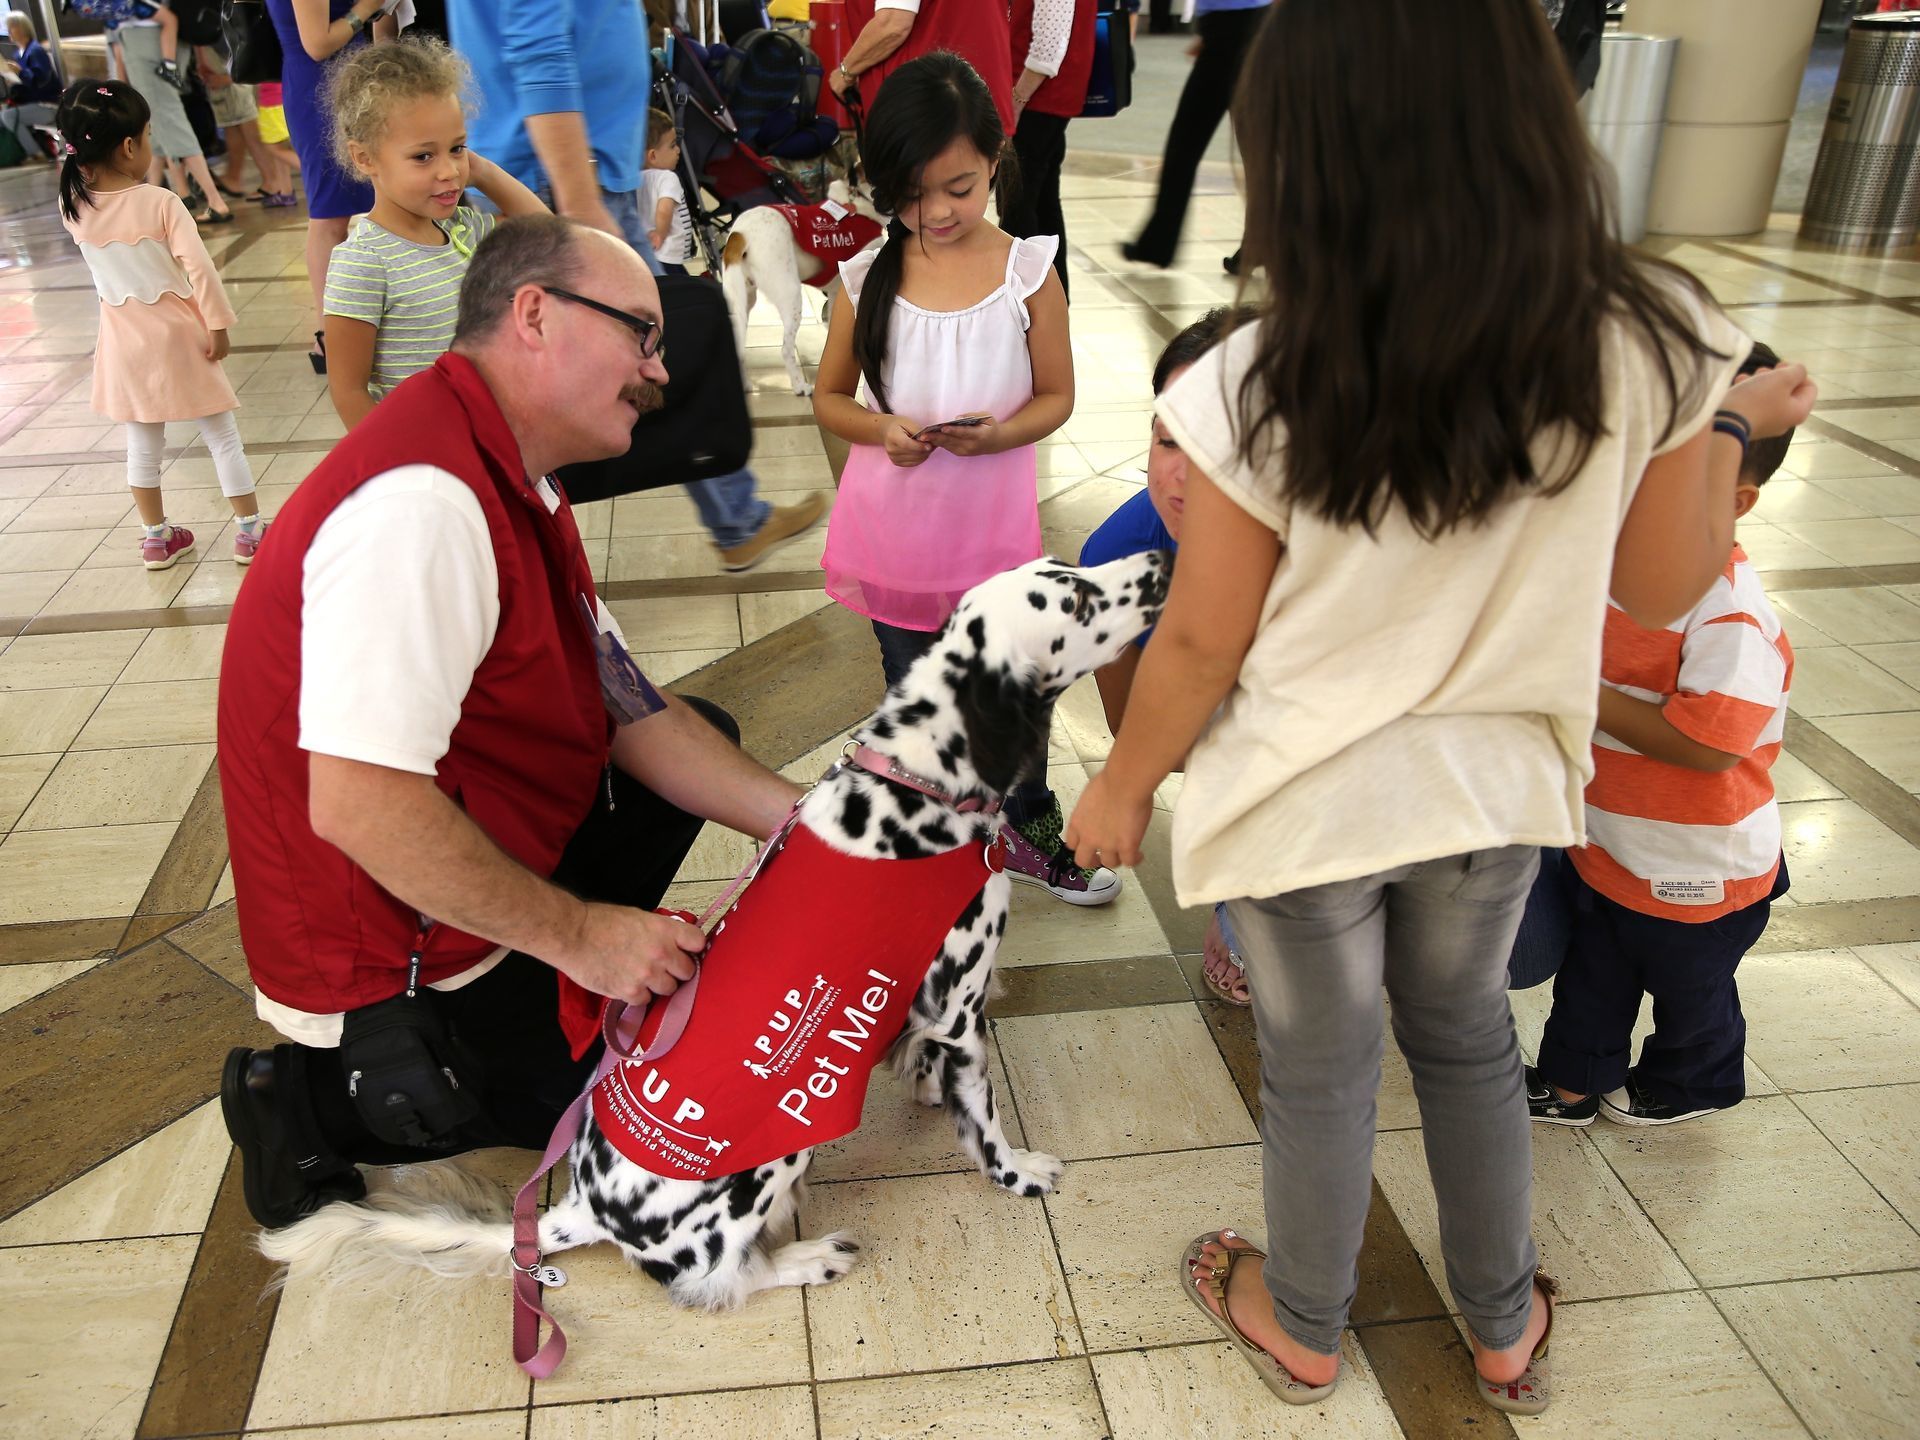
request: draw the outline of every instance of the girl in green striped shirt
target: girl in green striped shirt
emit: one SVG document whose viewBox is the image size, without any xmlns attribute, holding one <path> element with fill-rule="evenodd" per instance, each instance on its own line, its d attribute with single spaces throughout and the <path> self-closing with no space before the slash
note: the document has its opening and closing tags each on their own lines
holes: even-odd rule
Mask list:
<svg viewBox="0 0 1920 1440">
<path fill-rule="evenodd" d="M 349 430 L 393 387 L 434 363 L 448 348 L 455 328 L 460 287 L 473 251 L 499 218 L 463 203 L 468 186 L 478 189 L 506 216 L 546 210 L 533 193 L 503 170 L 468 150 L 462 97 L 472 81 L 466 64 L 441 41 L 407 39 L 360 49 L 339 65 L 328 84 L 336 153 L 343 164 L 366 177 L 376 194 L 375 206 L 331 256 L 323 316 L 330 396 Z"/>
</svg>

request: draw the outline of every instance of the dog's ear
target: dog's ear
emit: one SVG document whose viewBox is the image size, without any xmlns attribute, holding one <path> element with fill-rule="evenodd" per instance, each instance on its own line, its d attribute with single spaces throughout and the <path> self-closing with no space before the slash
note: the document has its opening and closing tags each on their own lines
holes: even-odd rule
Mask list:
<svg viewBox="0 0 1920 1440">
<path fill-rule="evenodd" d="M 957 696 L 971 764 L 985 787 L 1004 796 L 1044 755 L 1052 705 L 1032 683 L 1023 681 L 1007 670 L 974 663 Z"/>
</svg>

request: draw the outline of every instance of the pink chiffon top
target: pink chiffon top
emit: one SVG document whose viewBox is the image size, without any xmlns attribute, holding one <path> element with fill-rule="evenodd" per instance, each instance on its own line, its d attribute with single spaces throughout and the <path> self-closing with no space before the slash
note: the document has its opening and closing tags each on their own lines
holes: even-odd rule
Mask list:
<svg viewBox="0 0 1920 1440">
<path fill-rule="evenodd" d="M 1038 513 L 1036 450 L 1032 445 L 993 455 L 962 457 L 937 449 L 917 468 L 895 467 L 882 446 L 854 445 L 841 478 L 822 563 L 827 594 L 848 608 L 889 625 L 926 632 L 940 628 L 966 590 L 985 579 L 1043 554 Z M 1003 285 L 964 311 L 934 312 L 896 298 L 889 335 L 886 383 L 892 413 L 928 424 L 985 411 L 1004 423 L 1033 399 L 1026 302 L 1044 283 L 1058 245 L 1057 237 L 1014 239 Z M 877 253 L 877 247 L 841 263 L 840 271 L 847 297 L 855 306 Z M 859 399 L 871 406 L 874 402 L 863 380 Z"/>
</svg>

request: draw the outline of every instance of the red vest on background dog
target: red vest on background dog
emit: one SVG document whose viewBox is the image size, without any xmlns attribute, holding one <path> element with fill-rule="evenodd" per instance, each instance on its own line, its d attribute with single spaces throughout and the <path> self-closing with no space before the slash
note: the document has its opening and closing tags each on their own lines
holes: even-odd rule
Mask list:
<svg viewBox="0 0 1920 1440">
<path fill-rule="evenodd" d="M 658 1059 L 624 1061 L 598 1082 L 592 1097 L 594 1120 L 618 1151 L 652 1175 L 691 1180 L 737 1173 L 844 1136 L 858 1127 L 871 1071 L 899 1036 L 941 943 L 997 866 L 997 848 L 976 843 L 920 860 L 860 859 L 835 851 L 803 826 L 796 826 L 726 915 L 701 962 L 700 986 L 684 1034 Z M 562 1017 L 579 1054 L 598 1032 L 596 999 L 563 980 Z M 636 1053 L 653 1043 L 668 1007 L 656 1002 L 639 1029 Z"/>
<path fill-rule="evenodd" d="M 1036 91 L 1026 108 L 1036 113 L 1071 119 L 1080 116 L 1085 105 L 1094 61 L 1096 22 L 1096 0 L 1076 0 L 1068 48 L 1058 71 Z M 1024 68 L 1032 43 L 1033 0 L 1015 0 L 1010 17 L 1012 74 L 1016 80 Z M 1124 23 L 1125 16 L 1118 16 L 1115 23 Z"/>
<path fill-rule="evenodd" d="M 770 207 L 785 218 L 797 248 L 820 261 L 820 270 L 805 283 L 824 289 L 838 277 L 839 264 L 864 249 L 881 235 L 884 227 L 867 216 L 830 200 L 818 204 L 800 205 L 777 205 Z"/>
<path fill-rule="evenodd" d="M 987 83 L 1007 134 L 1013 133 L 1012 78 L 1006 5 L 988 0 L 923 0 L 906 40 L 890 56 L 856 78 L 863 105 L 870 111 L 887 76 L 902 64 L 933 51 L 949 50 L 966 59 Z M 876 9 L 875 0 L 846 0 L 846 19 L 855 41 L 872 20 Z"/>
<path fill-rule="evenodd" d="M 500 619 L 494 640 L 471 684 L 435 781 L 503 851 L 541 876 L 550 874 L 588 809 L 608 756 L 612 731 L 580 602 L 596 593 L 571 509 L 554 487 L 529 484 L 515 440 L 491 392 L 470 360 L 450 354 L 397 388 L 321 462 L 282 507 L 233 607 L 218 704 L 218 757 L 243 944 L 255 983 L 271 1000 L 316 1014 L 341 1012 L 390 998 L 404 990 L 410 952 L 420 948 L 422 984 L 452 977 L 488 956 L 495 944 L 442 924 L 419 938 L 419 916 L 309 828 L 307 755 L 298 746 L 303 560 L 322 523 L 346 497 L 373 476 L 409 464 L 432 464 L 468 483 L 481 504 L 499 569 Z"/>
</svg>

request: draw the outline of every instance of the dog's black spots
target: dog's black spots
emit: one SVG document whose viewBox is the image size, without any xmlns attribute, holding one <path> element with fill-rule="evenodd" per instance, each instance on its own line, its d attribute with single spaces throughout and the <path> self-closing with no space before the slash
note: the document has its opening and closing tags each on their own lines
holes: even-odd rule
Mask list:
<svg viewBox="0 0 1920 1440">
<path fill-rule="evenodd" d="M 1057 637 L 1051 642 L 1050 648 L 1050 652 L 1054 654 L 1059 654 L 1065 649 L 1065 636 Z"/>
<path fill-rule="evenodd" d="M 699 1217 L 694 1223 L 694 1229 L 701 1232 L 713 1230 L 719 1225 L 719 1212 L 715 1210 Z"/>
<path fill-rule="evenodd" d="M 872 813 L 871 801 L 866 795 L 856 790 L 850 790 L 846 796 L 842 808 L 840 819 L 841 826 L 850 837 L 858 838 L 864 835 Z"/>
<path fill-rule="evenodd" d="M 893 836 L 892 846 L 895 857 L 901 860 L 912 860 L 925 858 L 934 853 L 931 849 L 912 834 L 903 832 Z"/>
<path fill-rule="evenodd" d="M 944 659 L 952 665 L 964 667 L 968 662 L 968 656 L 961 650 L 949 650 L 944 652 Z M 950 683 L 957 683 L 950 680 Z"/>
<path fill-rule="evenodd" d="M 995 933 L 997 937 L 1004 937 L 1007 924 L 1007 913 L 1002 913 L 998 918 L 995 927 Z"/>
<path fill-rule="evenodd" d="M 965 1032 L 968 1017 L 963 1013 L 955 1016 L 954 1022 L 947 1032 L 949 1038 L 957 1040 L 961 1038 Z"/>
<path fill-rule="evenodd" d="M 677 1269 L 683 1272 L 689 1269 L 694 1265 L 696 1257 L 692 1247 L 682 1247 L 675 1250 L 670 1258 Z"/>
<path fill-rule="evenodd" d="M 770 1210 L 774 1197 L 770 1194 L 763 1194 L 755 1205 L 754 1210 L 756 1214 L 764 1217 Z"/>
<path fill-rule="evenodd" d="M 854 1254 L 859 1253 L 860 1247 L 857 1243 L 845 1240 L 836 1240 L 831 1242 L 833 1250 L 842 1254 Z"/>
<path fill-rule="evenodd" d="M 1108 639 L 1108 634 L 1104 631 L 1096 632 L 1095 641 L 1096 645 L 1104 645 Z"/>
<path fill-rule="evenodd" d="M 1037 1183 L 1029 1182 L 1022 1190 L 1022 1196 L 1029 1198 L 1039 1197 L 1044 1193 L 1043 1188 Z"/>
<path fill-rule="evenodd" d="M 760 1182 L 756 1173 L 742 1172 L 731 1177 L 726 1188 L 727 1211 L 730 1217 L 737 1220 L 746 1215 L 752 1208 L 755 1198 L 760 1192 Z"/>
<path fill-rule="evenodd" d="M 1031 591 L 1027 597 L 1034 609 L 1044 611 L 1049 603 L 1048 598 L 1042 591 Z"/>
<path fill-rule="evenodd" d="M 983 1009 L 974 1012 L 974 1029 L 977 1034 L 984 1035 L 986 1028 L 986 1018 Z"/>
<path fill-rule="evenodd" d="M 984 953 L 985 941 L 976 941 L 970 948 L 963 963 L 964 967 L 970 970 L 978 964 Z"/>
<path fill-rule="evenodd" d="M 967 631 L 976 651 L 984 650 L 986 643 L 986 626 L 984 617 L 975 616 L 968 624 Z"/>
<path fill-rule="evenodd" d="M 708 1236 L 705 1244 L 706 1256 L 709 1267 L 718 1260 L 725 1248 L 725 1238 L 717 1232 Z"/>
<path fill-rule="evenodd" d="M 923 699 L 911 703 L 895 712 L 894 718 L 902 727 L 913 728 L 937 714 L 937 708 L 933 702 Z"/>
<path fill-rule="evenodd" d="M 570 1232 L 563 1229 L 554 1231 L 553 1238 L 553 1250 L 559 1250 L 571 1247 L 573 1242 Z"/>
<path fill-rule="evenodd" d="M 1107 600 L 1103 599 L 1098 602 L 1097 609 L 1101 612 L 1107 612 L 1111 607 L 1111 603 Z"/>
<path fill-rule="evenodd" d="M 680 1269 L 669 1263 L 642 1258 L 639 1262 L 639 1268 L 651 1279 L 660 1285 L 668 1285 L 681 1273 Z"/>
<path fill-rule="evenodd" d="M 873 734 L 878 738 L 885 739 L 892 738 L 896 733 L 896 729 L 891 719 L 884 715 L 875 718 L 871 726 Z"/>
<path fill-rule="evenodd" d="M 1000 1153 L 999 1146 L 990 1141 L 985 1141 L 982 1146 L 982 1157 L 988 1167 L 998 1167 L 1000 1163 Z"/>
<path fill-rule="evenodd" d="M 929 799 L 919 792 L 910 790 L 897 790 L 894 797 L 902 815 L 909 818 L 918 813 L 930 803 Z"/>
<path fill-rule="evenodd" d="M 982 916 L 985 904 L 985 893 L 984 889 L 974 895 L 957 919 L 955 928 L 963 930 L 971 928 Z"/>
<path fill-rule="evenodd" d="M 1072 614 L 1076 609 L 1075 601 L 1070 597 L 1061 599 L 1060 606 L 1061 613 L 1068 614 Z"/>
</svg>

